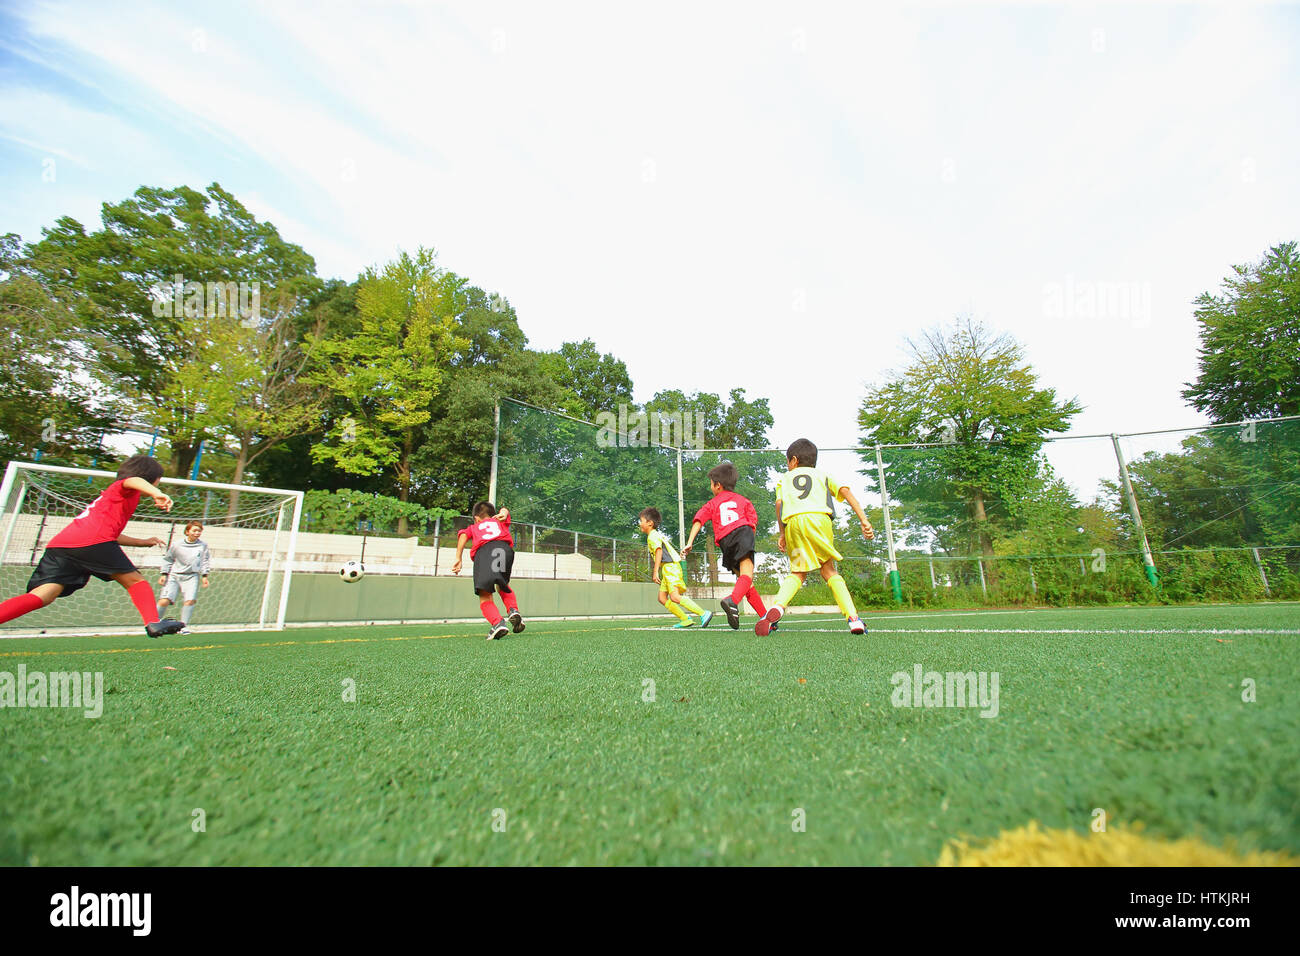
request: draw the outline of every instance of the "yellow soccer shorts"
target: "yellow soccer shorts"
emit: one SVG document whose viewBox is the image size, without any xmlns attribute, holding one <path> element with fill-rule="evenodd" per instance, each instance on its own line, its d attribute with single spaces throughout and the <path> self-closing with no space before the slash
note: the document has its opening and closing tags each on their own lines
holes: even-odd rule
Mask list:
<svg viewBox="0 0 1300 956">
<path fill-rule="evenodd" d="M 670 593 L 675 590 L 685 590 L 686 588 L 681 566 L 678 562 L 666 562 L 661 564 L 660 571 L 660 591 Z"/>
<path fill-rule="evenodd" d="M 842 556 L 835 547 L 832 522 L 829 515 L 824 513 L 805 513 L 790 517 L 785 527 L 786 550 L 792 572 L 807 572 L 818 571 L 827 559 L 841 560 Z"/>
</svg>

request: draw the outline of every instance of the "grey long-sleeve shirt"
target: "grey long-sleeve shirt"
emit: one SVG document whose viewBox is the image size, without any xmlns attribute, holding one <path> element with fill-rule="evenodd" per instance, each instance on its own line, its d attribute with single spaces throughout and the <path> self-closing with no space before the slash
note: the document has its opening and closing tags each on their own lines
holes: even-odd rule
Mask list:
<svg viewBox="0 0 1300 956">
<path fill-rule="evenodd" d="M 202 540 L 192 543 L 183 540 L 172 545 L 166 552 L 162 560 L 161 574 L 197 574 L 208 575 L 210 570 L 210 551 L 206 543 Z"/>
</svg>

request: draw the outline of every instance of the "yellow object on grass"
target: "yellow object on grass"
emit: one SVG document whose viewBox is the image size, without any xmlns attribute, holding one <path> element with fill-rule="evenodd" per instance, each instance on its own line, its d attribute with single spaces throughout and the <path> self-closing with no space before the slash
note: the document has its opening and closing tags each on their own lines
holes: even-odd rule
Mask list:
<svg viewBox="0 0 1300 956">
<path fill-rule="evenodd" d="M 1149 867 L 1166 866 L 1184 867 L 1201 866 L 1300 866 L 1300 859 L 1281 851 L 1257 851 L 1241 854 L 1232 847 L 1218 848 L 1190 836 L 1171 841 L 1145 836 L 1141 833 L 1142 825 L 1113 825 L 1105 832 L 1080 833 L 1072 830 L 1046 829 L 1032 821 L 1025 826 L 1000 833 L 997 837 L 984 841 L 951 840 L 944 848 L 938 862 L 940 867 L 1017 866 L 1075 866 L 1092 867 L 1115 866 Z"/>
</svg>

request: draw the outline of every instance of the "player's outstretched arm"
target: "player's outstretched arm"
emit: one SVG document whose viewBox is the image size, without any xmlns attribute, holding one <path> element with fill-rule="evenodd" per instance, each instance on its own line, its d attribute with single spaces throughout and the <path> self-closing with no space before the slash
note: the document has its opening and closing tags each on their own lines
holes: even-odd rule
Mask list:
<svg viewBox="0 0 1300 956">
<path fill-rule="evenodd" d="M 153 537 L 145 539 L 137 538 L 123 534 L 116 541 L 120 545 L 135 547 L 165 546 L 166 542 L 160 537 Z"/>
<path fill-rule="evenodd" d="M 129 477 L 123 483 L 123 487 L 129 490 L 134 490 L 153 499 L 155 506 L 164 511 L 171 511 L 173 503 L 170 497 L 152 484 L 139 477 Z"/>
<path fill-rule="evenodd" d="M 689 553 L 698 534 L 703 526 L 698 520 L 693 522 L 689 534 L 688 539 L 683 549 L 683 554 Z"/>
<path fill-rule="evenodd" d="M 848 487 L 839 488 L 839 494 L 842 500 L 849 504 L 857 515 L 860 521 L 864 537 L 869 540 L 874 539 L 874 531 L 870 522 L 860 504 L 852 492 Z"/>
<path fill-rule="evenodd" d="M 462 532 L 458 537 L 455 560 L 451 568 L 453 574 L 459 575 L 462 565 L 462 557 L 465 546 L 469 538 L 468 534 Z"/>
</svg>

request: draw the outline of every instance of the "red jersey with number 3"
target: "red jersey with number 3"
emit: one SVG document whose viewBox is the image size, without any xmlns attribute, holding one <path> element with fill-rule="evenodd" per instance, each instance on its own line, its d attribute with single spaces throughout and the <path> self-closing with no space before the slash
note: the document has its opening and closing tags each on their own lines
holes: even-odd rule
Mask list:
<svg viewBox="0 0 1300 956">
<path fill-rule="evenodd" d="M 114 482 L 67 526 L 48 542 L 48 547 L 75 548 L 116 541 L 135 512 L 141 497 L 141 492 L 124 489 L 124 479 Z"/>
<path fill-rule="evenodd" d="M 713 521 L 715 540 L 719 542 L 737 528 L 744 526 L 756 527 L 757 521 L 756 510 L 750 500 L 732 491 L 725 491 L 715 496 L 696 513 L 694 521 L 703 524 Z"/>
<path fill-rule="evenodd" d="M 459 534 L 471 536 L 470 558 L 473 559 L 480 546 L 486 543 L 501 540 L 513 547 L 513 538 L 509 531 L 510 519 L 507 515 L 504 519 L 488 518 L 471 525 Z"/>
</svg>

